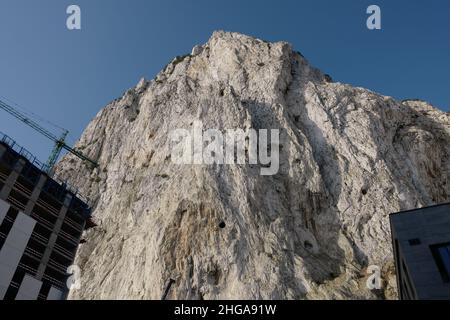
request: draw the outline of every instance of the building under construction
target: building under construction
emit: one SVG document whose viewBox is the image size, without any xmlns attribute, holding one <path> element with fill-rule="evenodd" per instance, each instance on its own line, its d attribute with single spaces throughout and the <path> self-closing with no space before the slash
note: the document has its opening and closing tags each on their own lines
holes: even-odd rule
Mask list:
<svg viewBox="0 0 450 320">
<path fill-rule="evenodd" d="M 47 300 L 64 299 L 68 293 L 67 282 L 68 277 L 67 270 L 73 262 L 84 229 L 92 226 L 90 209 L 87 201 L 73 189 L 46 174 L 47 168 L 27 151 L 16 144 L 12 139 L 0 133 L 0 299 L 11 300 Z"/>
</svg>

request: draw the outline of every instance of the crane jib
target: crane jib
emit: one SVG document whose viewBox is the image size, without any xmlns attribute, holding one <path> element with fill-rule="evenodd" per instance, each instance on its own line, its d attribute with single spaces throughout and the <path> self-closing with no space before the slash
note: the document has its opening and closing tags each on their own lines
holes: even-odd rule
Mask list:
<svg viewBox="0 0 450 320">
<path fill-rule="evenodd" d="M 70 147 L 65 143 L 65 139 L 69 131 L 64 130 L 63 135 L 59 138 L 41 126 L 37 123 L 8 104 L 1 100 L 0 101 L 0 108 L 37 131 L 55 143 L 52 153 L 47 161 L 47 165 L 49 172 L 55 164 L 60 153 L 62 149 L 64 149 L 73 154 L 79 158 L 92 164 L 96 167 L 98 164 L 94 161 L 83 155 L 81 152 L 77 151 Z"/>
<path fill-rule="evenodd" d="M 96 162 L 85 156 L 80 152 L 70 147 L 65 144 L 62 147 L 69 152 L 73 154 L 81 159 L 89 162 L 95 166 L 96 167 L 99 165 Z"/>
</svg>

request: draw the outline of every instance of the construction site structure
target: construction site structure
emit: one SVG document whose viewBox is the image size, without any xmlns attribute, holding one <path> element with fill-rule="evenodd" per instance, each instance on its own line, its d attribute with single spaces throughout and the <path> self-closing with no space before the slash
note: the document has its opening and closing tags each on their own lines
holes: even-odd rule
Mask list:
<svg viewBox="0 0 450 320">
<path fill-rule="evenodd" d="M 69 273 L 84 230 L 93 226 L 89 201 L 66 183 L 59 181 L 54 177 L 50 177 L 45 169 L 45 164 L 41 163 L 29 152 L 15 143 L 12 139 L 5 135 L 0 133 L 0 300 L 58 300 L 67 298 L 70 281 L 73 276 Z"/>
</svg>

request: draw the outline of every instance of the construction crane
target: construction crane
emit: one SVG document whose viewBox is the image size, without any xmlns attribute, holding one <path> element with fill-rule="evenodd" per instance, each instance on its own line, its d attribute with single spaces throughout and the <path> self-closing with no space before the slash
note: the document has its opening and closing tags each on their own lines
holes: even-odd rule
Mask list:
<svg viewBox="0 0 450 320">
<path fill-rule="evenodd" d="M 55 135 L 44 128 L 34 121 L 30 119 L 25 115 L 8 104 L 1 100 L 0 101 L 0 108 L 4 110 L 19 120 L 23 122 L 55 143 L 54 147 L 51 154 L 48 159 L 46 165 L 47 173 L 50 173 L 56 162 L 62 150 L 66 150 L 79 158 L 84 161 L 88 162 L 95 167 L 99 166 L 95 161 L 85 156 L 80 152 L 72 148 L 66 144 L 66 138 L 69 132 L 64 129 L 62 134 L 59 138 Z"/>
</svg>

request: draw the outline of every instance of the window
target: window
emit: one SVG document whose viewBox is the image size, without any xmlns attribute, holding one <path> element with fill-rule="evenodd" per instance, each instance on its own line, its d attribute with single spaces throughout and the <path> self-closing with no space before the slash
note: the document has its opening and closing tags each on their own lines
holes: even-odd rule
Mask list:
<svg viewBox="0 0 450 320">
<path fill-rule="evenodd" d="M 449 283 L 450 281 L 450 243 L 445 243 L 447 244 L 439 244 L 430 246 L 432 253 L 442 277 L 444 282 Z"/>
<path fill-rule="evenodd" d="M 5 243 L 11 229 L 18 214 L 18 210 L 12 207 L 10 207 L 3 221 L 0 225 L 0 251 Z"/>
<path fill-rule="evenodd" d="M 416 246 L 421 244 L 421 240 L 417 238 L 412 239 L 408 240 L 410 246 Z"/>
</svg>

